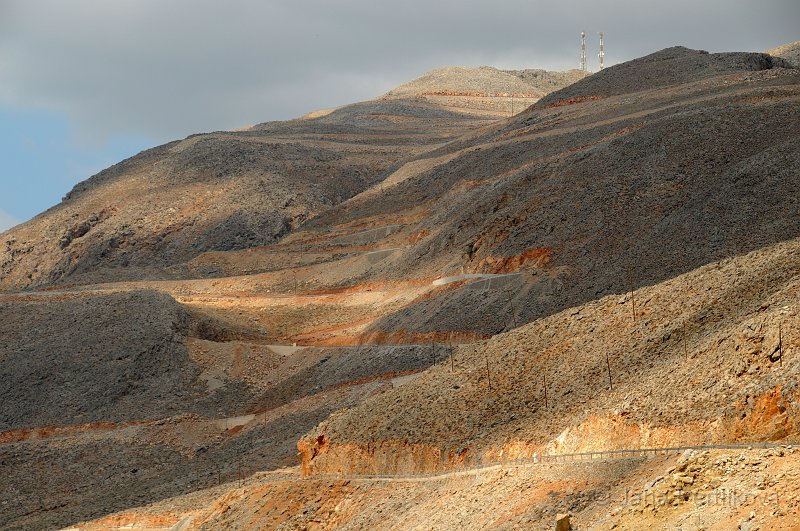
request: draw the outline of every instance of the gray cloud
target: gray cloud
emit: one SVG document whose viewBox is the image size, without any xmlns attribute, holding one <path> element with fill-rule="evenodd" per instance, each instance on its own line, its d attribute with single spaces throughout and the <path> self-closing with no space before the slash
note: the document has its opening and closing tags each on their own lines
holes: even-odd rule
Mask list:
<svg viewBox="0 0 800 531">
<path fill-rule="evenodd" d="M 358 0 L 229 1 L 193 0 L 43 0 L 0 0 L 0 103 L 17 107 L 53 109 L 67 114 L 85 140 L 101 142 L 112 134 L 143 135 L 160 141 L 188 134 L 298 116 L 308 111 L 373 97 L 430 69 L 455 64 L 564 69 L 577 67 L 579 33 L 583 28 L 590 34 L 590 58 L 596 52 L 595 33 L 602 29 L 607 35 L 607 63 L 616 63 L 675 44 L 711 50 L 761 50 L 798 38 L 796 24 L 800 17 L 800 3 L 794 0 L 752 2 L 727 0 L 651 2 L 626 0 L 555 2 L 506 0 L 486 1 Z"/>
</svg>

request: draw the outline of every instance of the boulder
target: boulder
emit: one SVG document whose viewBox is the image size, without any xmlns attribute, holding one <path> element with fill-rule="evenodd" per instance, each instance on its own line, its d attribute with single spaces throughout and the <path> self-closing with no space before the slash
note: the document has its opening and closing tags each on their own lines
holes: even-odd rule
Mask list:
<svg viewBox="0 0 800 531">
<path fill-rule="evenodd" d="M 569 514 L 558 514 L 556 517 L 556 525 L 555 527 L 556 531 L 571 531 L 573 527 L 571 526 Z"/>
</svg>

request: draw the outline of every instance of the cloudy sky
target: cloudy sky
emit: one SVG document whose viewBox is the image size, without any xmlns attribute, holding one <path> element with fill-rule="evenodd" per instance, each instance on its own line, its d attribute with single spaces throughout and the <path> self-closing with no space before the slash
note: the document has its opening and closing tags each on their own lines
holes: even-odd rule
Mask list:
<svg viewBox="0 0 800 531">
<path fill-rule="evenodd" d="M 659 0 L 553 1 L 347 0 L 0 0 L 0 231 L 53 205 L 78 181 L 142 149 L 196 132 L 234 128 L 250 124 L 298 116 L 308 111 L 371 98 L 432 68 L 450 65 L 489 65 L 507 68 L 543 68 L 560 70 L 577 67 L 581 29 L 590 36 L 590 67 L 596 68 L 596 32 L 606 32 L 606 64 L 614 64 L 675 44 L 714 51 L 748 50 L 759 51 L 800 38 L 800 3 L 796 0 Z"/>
</svg>

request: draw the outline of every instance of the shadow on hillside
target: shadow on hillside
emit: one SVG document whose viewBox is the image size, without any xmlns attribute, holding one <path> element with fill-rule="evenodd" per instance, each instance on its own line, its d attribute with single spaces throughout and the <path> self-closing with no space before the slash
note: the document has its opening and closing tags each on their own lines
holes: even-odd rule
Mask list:
<svg viewBox="0 0 800 531">
<path fill-rule="evenodd" d="M 113 513 L 245 478 L 253 473 L 297 464 L 296 440 L 340 407 L 347 407 L 349 403 L 327 403 L 309 411 L 289 414 L 235 435 L 223 435 L 210 444 L 194 445 L 189 437 L 171 441 L 165 433 L 163 440 L 143 440 L 139 431 L 123 444 L 114 438 L 85 438 L 82 443 L 60 443 L 46 440 L 6 445 L 0 451 L 6 484 L 15 486 L 16 490 L 4 498 L 11 503 L 3 509 L 4 529 L 60 528 Z M 26 456 L 32 443 L 36 445 L 36 462 L 31 462 Z"/>
<path fill-rule="evenodd" d="M 601 280 L 590 272 L 580 274 L 565 268 L 561 271 L 527 271 L 500 287 L 488 287 L 486 282 L 476 282 L 438 293 L 432 297 L 424 299 L 380 319 L 366 331 L 365 336 L 377 332 L 390 333 L 411 330 L 421 334 L 430 333 L 473 332 L 486 337 L 501 333 L 570 308 L 579 306 L 607 296 L 627 296 L 631 291 L 661 283 L 707 265 L 723 260 L 762 250 L 782 241 L 788 241 L 800 235 L 800 230 L 792 237 L 766 242 L 762 245 L 742 246 L 738 253 L 725 246 L 720 246 L 703 256 L 687 254 L 676 258 L 674 262 L 663 263 L 662 267 L 639 271 L 634 260 L 628 267 L 620 267 L 619 263 L 605 263 L 598 267 L 606 272 Z M 646 252 L 658 253 L 659 249 L 651 247 Z M 614 272 L 614 279 L 608 280 L 607 272 Z"/>
</svg>

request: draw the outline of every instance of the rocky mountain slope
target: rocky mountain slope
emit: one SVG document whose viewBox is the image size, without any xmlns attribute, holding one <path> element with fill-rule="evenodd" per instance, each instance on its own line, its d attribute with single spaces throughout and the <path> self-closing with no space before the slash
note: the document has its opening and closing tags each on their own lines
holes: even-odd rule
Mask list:
<svg viewBox="0 0 800 531">
<path fill-rule="evenodd" d="M 120 163 L 77 185 L 61 204 L 4 234 L 0 255 L 0 288 L 7 290 L 46 285 L 56 282 L 86 282 L 110 279 L 170 276 L 169 267 L 187 261 L 204 251 L 240 249 L 273 243 L 307 218 L 373 185 L 400 159 L 419 152 L 481 123 L 479 119 L 418 104 L 372 102 L 351 106 L 322 118 L 261 125 L 247 131 L 202 134 L 151 149 Z"/>
<path fill-rule="evenodd" d="M 796 41 L 794 42 L 785 44 L 774 48 L 767 51 L 767 53 L 775 57 L 779 57 L 791 63 L 796 67 L 800 67 L 800 41 Z"/>
<path fill-rule="evenodd" d="M 606 97 L 656 88 L 662 88 L 689 83 L 701 78 L 706 78 L 738 72 L 761 71 L 776 68 L 792 68 L 789 62 L 766 53 L 749 53 L 739 52 L 711 54 L 705 51 L 677 46 L 659 51 L 644 57 L 613 66 L 568 87 L 554 94 L 540 102 L 540 106 L 545 106 L 574 97 Z"/>
<path fill-rule="evenodd" d="M 499 460 L 546 454 L 784 439 L 800 434 L 800 388 L 796 387 L 800 370 L 800 240 L 794 240 L 702 267 L 654 286 L 643 287 L 624 296 L 612 295 L 564 311 L 481 342 L 460 346 L 415 380 L 330 417 L 298 443 L 305 473 L 423 473 Z"/>
<path fill-rule="evenodd" d="M 370 187 L 403 165 L 401 161 L 489 123 L 507 111 L 454 110 L 418 99 L 412 90 L 405 96 L 374 100 L 288 122 L 260 124 L 248 130 L 197 135 L 140 153 L 77 185 L 64 201 L 31 221 L 3 234 L 0 260 L 0 302 L 1 364 L 0 459 L 8 473 L 3 484 L 3 521 L 15 527 L 51 527 L 197 488 L 246 470 L 268 469 L 295 461 L 297 438 L 338 408 L 351 405 L 395 378 L 422 370 L 432 364 L 427 346 L 300 349 L 285 346 L 288 339 L 368 314 L 385 315 L 428 291 L 417 283 L 333 299 L 321 294 L 300 307 L 289 293 L 309 289 L 310 278 L 332 277 L 317 265 L 340 260 L 353 271 L 367 269 L 382 257 L 362 252 L 278 253 L 262 246 L 275 242 L 309 217 Z M 482 79 L 487 92 L 494 91 L 495 78 L 509 76 L 498 72 Z M 249 274 L 220 281 L 185 280 L 230 274 Z M 302 290 L 290 264 L 313 267 L 301 275 Z M 86 476 L 87 454 L 100 469 Z M 209 473 L 210 460 L 222 462 Z M 394 290 L 392 300 L 380 300 Z"/>
<path fill-rule="evenodd" d="M 464 67 L 448 67 L 431 71 L 416 79 L 395 88 L 388 92 L 385 97 L 392 98 L 402 98 L 423 96 L 435 93 L 451 92 L 461 94 L 475 93 L 488 95 L 495 93 L 518 94 L 536 93 L 540 97 L 571 84 L 586 75 L 576 70 L 561 72 L 550 72 L 539 69 L 515 70 L 501 70 L 486 66 L 478 68 Z"/>
<path fill-rule="evenodd" d="M 549 93 L 564 87 L 584 77 L 585 73 L 578 70 L 573 70 L 562 72 L 549 72 L 541 69 L 515 70 L 500 70 L 490 67 L 471 68 L 467 67 L 448 67 L 429 72 L 417 79 L 393 89 L 385 95 L 383 99 L 407 98 L 412 97 L 418 101 L 428 101 L 447 108 L 480 112 L 505 112 L 513 114 L 522 110 Z"/>
<path fill-rule="evenodd" d="M 199 135 L 144 152 L 78 185 L 63 203 L 3 235 L 0 251 L 0 401 L 0 458 L 7 480 L 0 485 L 2 522 L 9 529 L 53 528 L 124 511 L 92 525 L 226 528 L 253 525 L 298 527 L 371 525 L 393 511 L 398 529 L 421 517 L 443 528 L 467 523 L 459 509 L 494 507 L 503 518 L 484 522 L 489 527 L 551 525 L 555 511 L 573 510 L 581 524 L 635 526 L 638 514 L 593 503 L 599 491 L 634 488 L 684 461 L 638 462 L 576 471 L 572 479 L 488 476 L 476 496 L 464 478 L 429 486 L 430 496 L 449 495 L 453 511 L 415 497 L 407 486 L 388 483 L 385 490 L 350 485 L 347 479 L 300 479 L 300 473 L 430 472 L 544 453 L 711 442 L 797 441 L 798 303 L 800 240 L 800 70 L 768 54 L 712 54 L 676 47 L 588 76 L 454 69 L 434 72 L 378 99 L 244 131 Z M 653 512 L 652 522 L 680 522 L 694 512 L 671 501 L 669 511 Z M 797 458 L 769 455 L 770 466 L 794 471 Z M 538 493 L 521 506 L 512 500 L 521 487 Z M 539 91 L 576 79 L 576 83 L 539 99 Z M 255 473 L 292 465 L 287 478 Z M 721 515 L 739 523 L 738 509 Z"/>
<path fill-rule="evenodd" d="M 81 298 L 69 297 L 51 297 L 43 301 L 7 300 L 0 301 L 0 387 L 3 405 L 0 415 L 0 430 L 85 422 L 130 420 L 127 415 L 120 417 L 119 410 L 134 410 L 139 418 L 161 418 L 169 415 L 198 373 L 191 365 L 184 341 L 189 332 L 189 316 L 185 309 L 166 294 L 143 291 Z M 89 342 L 85 333 L 90 330 L 103 332 L 93 334 Z"/>
<path fill-rule="evenodd" d="M 8 290 L 62 283 L 88 283 L 107 280 L 184 276 L 173 268 L 206 251 L 226 251 L 272 244 L 310 217 L 378 183 L 405 158 L 427 151 L 507 113 L 507 106 L 497 94 L 507 87 L 509 78 L 519 82 L 509 88 L 536 90 L 525 96 L 528 103 L 577 79 L 575 73 L 551 73 L 544 71 L 501 71 L 489 68 L 435 73 L 433 81 L 405 86 L 395 95 L 292 121 L 263 123 L 246 130 L 196 135 L 142 152 L 78 184 L 57 206 L 4 234 L 0 254 L 0 289 Z M 473 72 L 485 72 L 469 85 L 481 96 L 465 95 L 453 109 L 438 101 L 425 101 L 425 93 L 446 91 L 461 84 Z M 478 100 L 490 102 L 477 115 L 471 108 L 479 108 Z"/>
<path fill-rule="evenodd" d="M 363 277 L 400 278 L 471 273 L 521 273 L 507 281 L 512 297 L 499 290 L 464 289 L 448 291 L 373 324 L 374 334 L 392 334 L 407 329 L 447 335 L 468 330 L 487 337 L 508 328 L 611 293 L 623 293 L 634 287 L 656 283 L 722 258 L 742 254 L 800 234 L 797 173 L 800 136 L 797 69 L 769 68 L 761 54 L 707 54 L 681 49 L 670 49 L 609 69 L 549 96 L 521 115 L 475 132 L 425 155 L 427 164 L 376 194 L 363 193 L 312 219 L 291 237 L 308 248 L 325 249 L 324 233 L 329 226 L 346 223 L 369 227 L 393 224 L 393 241 L 407 244 Z M 635 91 L 633 79 L 659 79 L 666 63 L 689 72 L 663 77 L 664 87 Z M 692 81 L 675 85 L 676 76 Z"/>
</svg>

